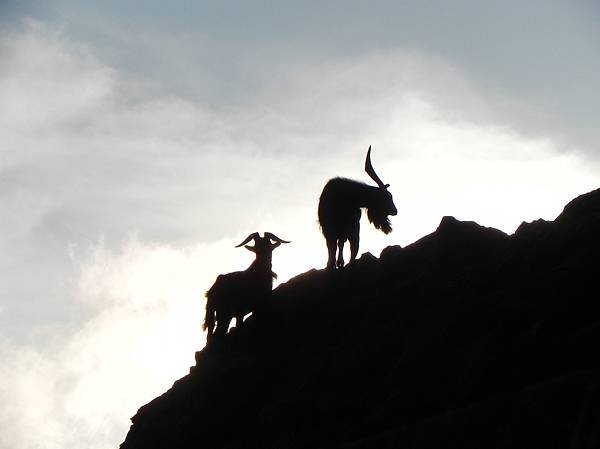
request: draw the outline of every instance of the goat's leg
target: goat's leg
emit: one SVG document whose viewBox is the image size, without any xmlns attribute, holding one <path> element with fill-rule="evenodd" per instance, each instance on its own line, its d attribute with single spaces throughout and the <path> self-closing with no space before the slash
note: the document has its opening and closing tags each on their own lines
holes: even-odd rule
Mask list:
<svg viewBox="0 0 600 449">
<path fill-rule="evenodd" d="M 345 241 L 345 239 L 340 238 L 338 241 L 338 253 L 337 266 L 338 268 L 342 268 L 344 266 L 343 249 Z"/>
<path fill-rule="evenodd" d="M 361 222 L 357 221 L 353 229 L 349 239 L 351 252 L 351 256 L 349 264 L 353 263 L 355 260 L 358 252 L 359 246 L 359 239 L 360 223 Z"/>
<path fill-rule="evenodd" d="M 224 319 L 218 319 L 217 321 L 217 325 L 214 334 L 215 339 L 216 337 L 221 338 L 227 333 L 232 317 L 228 317 Z"/>
<path fill-rule="evenodd" d="M 330 237 L 326 237 L 326 241 L 328 250 L 328 256 L 327 269 L 330 270 L 334 269 L 335 267 L 336 245 L 336 241 L 335 238 Z"/>
<path fill-rule="evenodd" d="M 242 328 L 244 318 L 244 314 L 241 314 L 236 316 L 236 329 L 238 330 Z"/>
</svg>

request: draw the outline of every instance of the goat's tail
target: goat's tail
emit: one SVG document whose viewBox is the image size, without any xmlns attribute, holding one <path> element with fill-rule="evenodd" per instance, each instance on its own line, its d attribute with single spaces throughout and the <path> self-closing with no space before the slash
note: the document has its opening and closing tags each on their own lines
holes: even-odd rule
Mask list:
<svg viewBox="0 0 600 449">
<path fill-rule="evenodd" d="M 203 330 L 208 330 L 208 335 L 212 335 L 214 329 L 215 323 L 215 317 L 214 298 L 210 290 L 206 292 L 207 303 L 206 301 L 206 312 L 204 321 L 203 326 Z"/>
</svg>

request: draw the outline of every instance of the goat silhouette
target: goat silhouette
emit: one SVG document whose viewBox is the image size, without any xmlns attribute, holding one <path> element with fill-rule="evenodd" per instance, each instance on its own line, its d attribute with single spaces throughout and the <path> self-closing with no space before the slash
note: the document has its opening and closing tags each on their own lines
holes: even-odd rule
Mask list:
<svg viewBox="0 0 600 449">
<path fill-rule="evenodd" d="M 378 229 L 387 234 L 392 231 L 389 215 L 395 216 L 397 212 L 391 193 L 387 190 L 390 184 L 384 184 L 373 169 L 370 156 L 372 146 L 369 146 L 365 162 L 365 171 L 377 184 L 377 188 L 351 179 L 336 177 L 327 182 L 320 196 L 318 210 L 318 216 L 321 229 L 326 241 L 328 252 L 327 269 L 341 268 L 344 266 L 343 249 L 346 240 L 350 242 L 351 254 L 350 264 L 355 260 L 359 247 L 359 239 L 361 208 L 366 208 L 369 221 Z M 336 247 L 338 251 L 337 265 L 336 262 Z"/>
<path fill-rule="evenodd" d="M 211 344 L 215 336 L 219 338 L 227 333 L 231 320 L 236 317 L 236 328 L 241 328 L 244 316 L 256 310 L 257 306 L 271 295 L 273 279 L 277 276 L 272 270 L 272 251 L 281 244 L 290 242 L 281 239 L 269 232 L 264 232 L 264 237 L 260 237 L 259 232 L 252 233 L 241 243 L 235 247 L 243 247 L 255 253 L 256 258 L 246 270 L 219 275 L 213 285 L 206 293 L 206 312 L 203 329 L 208 331 L 207 336 L 207 344 Z M 245 245 L 254 239 L 254 246 Z M 215 320 L 217 325 L 215 330 Z"/>
</svg>

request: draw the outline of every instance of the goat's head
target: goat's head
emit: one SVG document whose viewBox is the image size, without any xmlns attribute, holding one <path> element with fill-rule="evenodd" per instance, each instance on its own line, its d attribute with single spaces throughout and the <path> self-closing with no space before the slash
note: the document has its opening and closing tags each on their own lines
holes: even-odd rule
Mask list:
<svg viewBox="0 0 600 449">
<path fill-rule="evenodd" d="M 270 256 L 273 250 L 278 247 L 282 243 L 291 243 L 286 241 L 269 232 L 264 232 L 264 237 L 260 237 L 260 233 L 256 232 L 249 235 L 243 242 L 235 247 L 239 247 L 243 246 L 249 250 L 256 253 L 257 258 L 268 256 Z M 247 245 L 252 239 L 254 242 L 254 246 Z"/>
<path fill-rule="evenodd" d="M 365 163 L 365 171 L 376 183 L 379 189 L 379 194 L 374 197 L 372 205 L 368 209 L 367 214 L 370 222 L 372 222 L 376 228 L 381 230 L 386 234 L 391 232 L 391 224 L 388 218 L 389 215 L 393 216 L 397 215 L 397 210 L 393 200 L 392 195 L 388 190 L 389 184 L 384 184 L 376 173 L 372 165 L 370 156 L 371 152 L 371 146 L 369 146 Z"/>
</svg>

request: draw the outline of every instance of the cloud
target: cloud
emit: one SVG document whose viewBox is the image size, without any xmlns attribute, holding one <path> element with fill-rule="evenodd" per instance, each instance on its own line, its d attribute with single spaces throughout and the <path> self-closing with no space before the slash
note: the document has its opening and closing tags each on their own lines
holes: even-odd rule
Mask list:
<svg viewBox="0 0 600 449">
<path fill-rule="evenodd" d="M 57 127 L 68 125 L 74 126 L 82 120 L 98 112 L 98 108 L 110 94 L 114 82 L 111 69 L 98 63 L 87 48 L 80 44 L 73 44 L 65 49 L 60 32 L 50 30 L 35 22 L 28 22 L 29 33 L 23 35 L 4 37 L 1 44 L 1 51 L 6 64 L 3 65 L 0 91 L 4 99 L 0 108 L 4 128 L 18 130 L 29 129 L 39 133 L 47 130 L 55 131 Z"/>
<path fill-rule="evenodd" d="M 122 4 L 97 6 L 94 2 L 62 0 L 59 15 L 74 34 L 95 44 L 106 60 L 139 76 L 150 78 L 160 88 L 185 96 L 194 96 L 212 104 L 232 104 L 243 98 L 252 98 L 271 72 L 295 64 L 305 66 L 325 61 L 362 58 L 370 52 L 391 53 L 400 50 L 424 54 L 430 58 L 442 56 L 453 65 L 459 67 L 485 100 L 496 119 L 535 139 L 549 135 L 575 145 L 579 151 L 596 161 L 598 156 L 598 132 L 595 123 L 599 101 L 595 86 L 600 63 L 596 56 L 600 48 L 597 28 L 598 8 L 590 2 L 574 4 L 507 1 L 497 5 L 481 5 L 471 0 L 456 1 L 451 9 L 442 1 L 411 3 L 380 1 L 366 5 L 359 2 L 329 2 L 325 5 L 308 2 L 284 2 L 275 7 L 268 2 L 213 4 L 199 2 L 178 7 L 151 2 L 142 9 Z M 436 72 L 429 72 L 430 78 L 436 78 Z"/>
<path fill-rule="evenodd" d="M 0 353 L 3 360 L 0 419 L 0 448 L 65 448 L 74 447 L 101 448 L 113 447 L 123 440 L 129 419 L 139 407 L 164 391 L 194 364 L 193 353 L 204 345 L 204 338 L 200 331 L 200 318 L 203 313 L 203 286 L 209 284 L 219 271 L 236 264 L 236 253 L 227 242 L 192 246 L 181 250 L 165 245 L 145 244 L 133 238 L 117 253 L 111 252 L 100 242 L 78 257 L 79 276 L 78 299 L 85 307 L 88 317 L 71 328 L 59 328 L 49 335 L 43 345 L 17 345 L 6 339 L 1 340 Z"/>
</svg>

